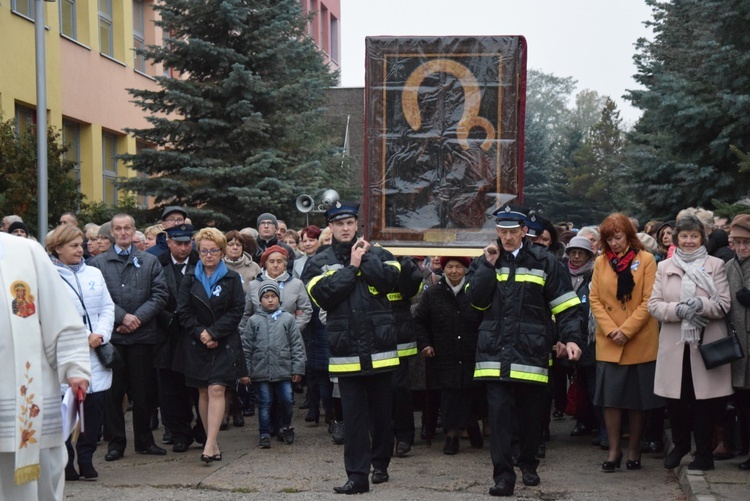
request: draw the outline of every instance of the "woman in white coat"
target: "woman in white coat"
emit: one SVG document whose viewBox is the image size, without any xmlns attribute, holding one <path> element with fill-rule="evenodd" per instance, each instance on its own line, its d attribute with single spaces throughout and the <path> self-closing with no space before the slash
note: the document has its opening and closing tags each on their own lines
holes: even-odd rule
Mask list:
<svg viewBox="0 0 750 501">
<path fill-rule="evenodd" d="M 46 248 L 62 280 L 66 283 L 65 287 L 87 329 L 91 368 L 91 381 L 85 403 L 85 431 L 79 436 L 76 446 L 80 474 L 76 470 L 73 461 L 75 454 L 69 437 L 66 443 L 69 457 L 66 469 L 66 480 L 76 480 L 81 477 L 88 480 L 96 478 L 98 474 L 93 465 L 93 455 L 97 447 L 97 439 L 104 421 L 105 407 L 105 396 L 112 383 L 112 371 L 102 366 L 95 352 L 95 347 L 109 342 L 114 324 L 114 305 L 100 270 L 86 265 L 83 259 L 83 232 L 75 226 L 61 225 L 47 239 Z"/>
<path fill-rule="evenodd" d="M 678 219 L 672 236 L 677 248 L 672 257 L 659 263 L 654 287 L 648 305 L 649 312 L 661 322 L 654 388 L 655 393 L 666 398 L 674 446 L 663 462 L 666 468 L 675 468 L 691 449 L 691 431 L 695 439 L 696 449 L 695 459 L 688 465 L 688 470 L 710 470 L 714 468 L 712 450 L 713 432 L 724 403 L 724 397 L 732 394 L 731 369 L 729 364 L 707 370 L 698 349 L 701 336 L 706 344 L 728 336 L 723 314 L 730 309 L 730 290 L 723 260 L 708 255 L 705 246 L 707 239 L 703 224 L 694 216 L 688 215 Z"/>
</svg>

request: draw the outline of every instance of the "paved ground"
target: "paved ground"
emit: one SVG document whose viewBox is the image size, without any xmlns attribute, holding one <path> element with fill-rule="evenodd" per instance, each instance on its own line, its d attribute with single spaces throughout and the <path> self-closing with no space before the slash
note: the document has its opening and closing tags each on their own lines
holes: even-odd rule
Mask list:
<svg viewBox="0 0 750 501">
<path fill-rule="evenodd" d="M 67 482 L 65 499 L 85 501 L 102 500 L 215 500 L 219 501 L 288 499 L 297 500 L 343 499 L 332 492 L 332 487 L 344 484 L 343 447 L 331 443 L 325 426 L 307 427 L 303 420 L 304 411 L 297 411 L 295 418 L 297 440 L 291 447 L 275 440 L 269 450 L 257 449 L 257 420 L 249 417 L 245 428 L 232 428 L 219 434 L 224 461 L 205 466 L 199 460 L 201 448 L 195 445 L 185 454 L 170 453 L 162 457 L 137 455 L 130 447 L 122 460 L 109 463 L 103 460 L 107 444 L 102 444 L 96 454 L 94 463 L 100 475 L 98 480 Z M 590 445 L 589 437 L 571 438 L 568 434 L 574 423 L 568 419 L 552 423 L 553 440 L 548 443 L 548 454 L 538 469 L 543 482 L 538 487 L 524 487 L 519 480 L 516 489 L 516 499 L 543 500 L 687 500 L 674 474 L 661 466 L 662 455 L 644 455 L 642 471 L 623 470 L 612 474 L 600 473 L 600 465 L 607 453 Z M 453 457 L 442 454 L 443 436 L 438 436 L 431 446 L 419 440 L 407 458 L 393 458 L 390 469 L 390 482 L 372 487 L 365 500 L 452 500 L 489 499 L 488 489 L 492 484 L 488 445 L 482 450 L 471 449 L 464 439 L 459 454 Z M 160 442 L 162 432 L 158 430 L 155 436 Z"/>
</svg>

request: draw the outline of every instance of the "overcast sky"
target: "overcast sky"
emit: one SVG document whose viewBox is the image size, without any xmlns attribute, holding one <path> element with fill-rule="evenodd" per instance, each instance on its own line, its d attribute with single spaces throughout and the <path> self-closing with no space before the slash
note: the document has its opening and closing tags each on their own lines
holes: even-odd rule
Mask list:
<svg viewBox="0 0 750 501">
<path fill-rule="evenodd" d="M 630 124 L 636 121 L 640 113 L 621 97 L 626 90 L 638 87 L 632 77 L 637 72 L 633 63 L 634 44 L 638 38 L 650 35 L 643 22 L 651 19 L 651 10 L 642 0 L 354 0 L 341 0 L 341 84 L 345 87 L 363 87 L 365 82 L 364 61 L 364 40 L 366 36 L 395 35 L 524 35 L 528 45 L 528 67 L 563 77 L 573 77 L 578 83 L 576 91 L 590 89 L 613 98 L 621 111 L 621 117 Z"/>
</svg>

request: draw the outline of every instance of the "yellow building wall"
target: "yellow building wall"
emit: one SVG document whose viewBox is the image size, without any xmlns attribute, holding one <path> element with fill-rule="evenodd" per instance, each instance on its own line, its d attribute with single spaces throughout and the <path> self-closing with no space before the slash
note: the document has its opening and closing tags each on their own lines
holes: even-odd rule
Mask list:
<svg viewBox="0 0 750 501">
<path fill-rule="evenodd" d="M 98 6 L 95 0 L 76 2 L 76 18 L 77 32 L 74 40 L 60 33 L 59 2 L 44 2 L 46 55 L 48 124 L 61 131 L 64 121 L 78 125 L 79 132 L 81 190 L 87 202 L 101 201 L 103 196 L 102 132 L 117 135 L 117 154 L 136 152 L 135 138 L 126 134 L 125 129 L 149 127 L 142 111 L 130 102 L 132 98 L 126 89 L 133 88 L 158 89 L 155 81 L 147 75 L 161 74 L 161 67 L 147 66 L 145 74 L 134 69 L 133 40 L 133 0 L 112 0 L 113 42 L 114 53 L 112 57 L 100 54 Z M 5 120 L 13 118 L 17 104 L 36 109 L 36 87 L 34 22 L 13 12 L 10 0 L 0 1 L 0 45 L 3 49 L 0 58 L 0 112 Z M 145 43 L 154 43 L 162 39 L 161 29 L 153 24 L 152 0 L 146 0 Z M 135 172 L 118 160 L 117 176 L 134 176 Z"/>
</svg>

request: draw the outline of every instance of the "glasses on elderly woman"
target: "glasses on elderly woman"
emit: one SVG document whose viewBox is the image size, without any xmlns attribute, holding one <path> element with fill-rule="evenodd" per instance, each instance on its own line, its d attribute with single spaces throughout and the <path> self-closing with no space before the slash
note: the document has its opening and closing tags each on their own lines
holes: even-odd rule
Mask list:
<svg viewBox="0 0 750 501">
<path fill-rule="evenodd" d="M 209 254 L 214 255 L 215 255 L 222 251 L 219 249 L 203 249 L 199 251 L 200 255 L 205 256 Z"/>
</svg>

